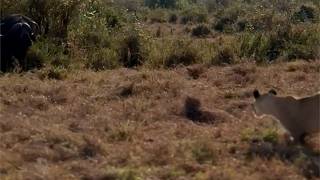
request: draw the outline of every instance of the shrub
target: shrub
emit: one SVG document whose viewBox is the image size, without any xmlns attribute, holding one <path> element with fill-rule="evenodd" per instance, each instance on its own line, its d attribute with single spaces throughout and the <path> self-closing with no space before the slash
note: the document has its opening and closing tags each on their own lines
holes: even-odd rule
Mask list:
<svg viewBox="0 0 320 180">
<path fill-rule="evenodd" d="M 27 52 L 26 59 L 26 70 L 32 70 L 30 69 L 40 68 L 44 66 L 45 62 L 45 58 L 43 54 L 40 49 L 34 48 L 36 47 L 31 47 L 31 49 Z"/>
<path fill-rule="evenodd" d="M 200 37 L 204 37 L 210 34 L 211 31 L 210 30 L 206 25 L 201 25 L 203 24 L 199 25 L 192 29 L 192 36 Z"/>
<path fill-rule="evenodd" d="M 175 8 L 176 6 L 176 0 L 144 0 L 145 7 L 146 6 L 147 6 L 151 8 L 159 8 L 157 7 L 164 8 Z"/>
<path fill-rule="evenodd" d="M 284 44 L 286 40 L 285 34 L 281 33 L 285 31 L 275 31 L 268 33 L 264 33 L 246 34 L 241 37 L 240 44 L 240 48 L 241 56 L 252 57 L 261 62 L 264 61 L 271 61 L 279 57 L 281 54 L 284 48 Z"/>
<path fill-rule="evenodd" d="M 169 16 L 169 20 L 167 20 L 171 23 L 176 23 L 178 19 L 178 16 L 175 14 L 170 14 Z"/>
<path fill-rule="evenodd" d="M 208 13 L 205 7 L 195 6 L 191 6 L 182 12 L 182 14 L 180 22 L 182 24 L 186 24 L 190 22 L 197 23 L 206 23 L 208 20 Z"/>
<path fill-rule="evenodd" d="M 148 17 L 149 17 L 151 23 L 162 23 L 166 22 L 168 18 L 167 19 L 168 13 L 167 15 L 167 10 L 163 9 L 157 9 L 153 10 L 148 13 Z"/>
<path fill-rule="evenodd" d="M 43 69 L 39 71 L 39 78 L 42 79 L 49 79 L 62 80 L 66 78 L 67 77 L 67 73 L 66 69 L 58 67 L 50 67 Z"/>
<path fill-rule="evenodd" d="M 183 15 L 181 18 L 180 23 L 182 24 L 186 24 L 190 22 L 199 23 L 203 23 L 207 22 L 207 15 L 205 14 L 195 14 L 197 15 L 185 14 L 187 15 Z"/>
<path fill-rule="evenodd" d="M 224 18 L 222 18 L 218 20 L 214 26 L 214 28 L 216 31 L 223 32 L 229 32 L 233 30 L 233 27 L 232 27 L 235 22 L 233 19 L 226 17 Z"/>
<path fill-rule="evenodd" d="M 108 69 L 112 69 L 118 67 L 119 65 L 118 59 L 119 59 L 117 52 L 111 49 L 105 48 L 104 48 L 96 51 L 90 55 L 88 60 L 85 65 L 86 65 L 86 67 L 94 70 L 95 71 L 99 71 Z"/>
<path fill-rule="evenodd" d="M 143 61 L 143 59 L 141 55 L 141 40 L 138 34 L 136 33 L 132 33 L 121 42 L 120 49 L 119 48 L 120 54 L 120 61 L 123 65 L 124 66 L 130 68 L 137 66 L 142 65 Z"/>
<path fill-rule="evenodd" d="M 197 143 L 195 144 L 193 149 L 192 150 L 193 157 L 201 164 L 205 163 L 206 162 L 210 162 L 211 164 L 215 163 L 216 159 L 216 157 L 215 150 L 206 142 L 200 142 L 202 143 Z"/>
<path fill-rule="evenodd" d="M 208 17 L 207 13 L 200 13 L 198 14 L 197 14 L 196 18 L 196 22 L 199 23 L 204 23 L 208 21 L 208 19 L 207 15 Z"/>
<path fill-rule="evenodd" d="M 187 24 L 188 22 L 192 22 L 193 21 L 193 17 L 189 15 L 185 15 L 181 17 L 180 23 L 183 24 Z"/>
<path fill-rule="evenodd" d="M 300 10 L 294 13 L 292 17 L 295 22 L 309 22 L 307 21 L 311 22 L 315 21 L 316 15 L 316 10 L 312 7 L 304 5 L 303 4 L 300 8 Z"/>
<path fill-rule="evenodd" d="M 216 65 L 225 65 L 234 64 L 235 62 L 235 55 L 232 49 L 228 47 L 227 47 L 220 50 L 219 50 L 217 54 L 213 57 L 211 64 Z"/>
<path fill-rule="evenodd" d="M 67 53 L 68 50 L 67 47 L 64 47 L 58 42 L 44 38 L 40 38 L 36 41 L 28 52 L 26 57 L 27 69 L 28 70 L 35 68 L 39 68 L 44 66 L 47 65 L 51 65 L 55 67 L 67 68 L 71 65 L 71 60 Z"/>
<path fill-rule="evenodd" d="M 267 129 L 264 133 L 263 131 L 262 137 L 263 141 L 268 142 L 275 144 L 279 141 L 279 138 L 276 130 L 274 129 Z"/>
<path fill-rule="evenodd" d="M 170 55 L 166 60 L 165 66 L 168 67 L 174 67 L 180 64 L 185 65 L 190 65 L 194 63 L 195 63 L 197 58 L 195 53 L 190 51 L 185 50 L 181 50 L 183 51 L 177 52 L 175 53 Z"/>
<path fill-rule="evenodd" d="M 189 44 L 191 42 L 186 42 L 179 40 L 174 43 L 173 48 L 169 54 L 169 56 L 165 59 L 164 66 L 167 67 L 175 67 L 180 64 L 183 65 L 190 65 L 196 62 L 199 58 L 199 56 L 196 49 Z"/>
<path fill-rule="evenodd" d="M 22 3 L 21 0 L 2 0 L 1 3 L 0 10 L 1 8 L 1 17 L 3 17 L 10 14 L 19 13 L 24 13 L 26 8 L 26 3 Z"/>
<path fill-rule="evenodd" d="M 27 9 L 27 14 L 31 16 L 36 22 L 38 22 L 43 33 L 56 37 L 62 38 L 66 38 L 67 36 L 68 27 L 74 13 L 78 8 L 76 7 L 80 4 L 80 0 L 48 0 L 44 1 L 38 0 L 28 0 L 27 3 L 28 11 Z"/>
<path fill-rule="evenodd" d="M 245 20 L 241 20 L 237 22 L 237 31 L 241 32 L 246 30 L 247 26 L 248 26 L 248 22 Z"/>
<path fill-rule="evenodd" d="M 54 57 L 50 57 L 52 58 L 50 64 L 55 67 L 69 68 L 67 67 L 69 67 L 71 63 L 70 61 L 70 57 L 61 53 L 60 54 L 56 54 Z"/>
<path fill-rule="evenodd" d="M 156 37 L 160 37 L 162 33 L 161 28 L 160 26 L 159 26 L 156 32 Z"/>
<path fill-rule="evenodd" d="M 252 34 L 253 33 L 248 34 L 248 33 L 242 35 L 240 39 L 240 56 L 251 57 L 255 58 L 259 62 L 267 61 L 271 61 L 281 56 L 285 57 L 288 60 L 301 58 L 306 60 L 319 58 L 319 55 L 317 49 L 319 46 L 319 42 L 320 38 L 318 35 L 319 29 L 311 24 L 306 29 L 306 25 L 302 26 L 285 26 L 273 31 L 264 33 L 261 32 Z"/>
<path fill-rule="evenodd" d="M 285 42 L 285 48 L 283 54 L 288 60 L 295 59 L 302 59 L 309 60 L 316 59 L 320 57 L 319 51 L 320 43 L 320 35 L 319 37 L 320 30 L 317 25 L 313 25 L 312 24 L 308 25 L 303 25 L 293 26 L 290 30 L 288 34 L 288 38 Z"/>
</svg>

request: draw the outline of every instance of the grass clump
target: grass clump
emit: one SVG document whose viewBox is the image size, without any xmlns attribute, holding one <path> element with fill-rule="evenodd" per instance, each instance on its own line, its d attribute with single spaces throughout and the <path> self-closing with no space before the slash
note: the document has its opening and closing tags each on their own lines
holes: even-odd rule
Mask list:
<svg viewBox="0 0 320 180">
<path fill-rule="evenodd" d="M 174 44 L 174 48 L 169 52 L 169 56 L 165 59 L 164 66 L 168 68 L 176 67 L 178 65 L 186 65 L 184 66 L 190 65 L 196 62 L 199 58 L 197 51 L 194 47 L 191 46 L 191 42 L 187 42 L 178 40 Z"/>
<path fill-rule="evenodd" d="M 232 48 L 230 47 L 226 47 L 222 49 L 218 51 L 218 52 L 213 58 L 211 62 L 211 64 L 216 65 L 227 65 L 234 64 L 236 59 L 235 53 L 234 52 Z"/>
<path fill-rule="evenodd" d="M 64 68 L 51 66 L 52 67 L 48 67 L 39 71 L 39 78 L 42 79 L 47 79 L 62 80 L 66 78 L 67 76 L 67 70 L 65 69 Z"/>
<path fill-rule="evenodd" d="M 316 12 L 316 8 L 311 6 L 305 5 L 301 5 L 303 6 L 300 6 L 299 10 L 293 13 L 292 18 L 293 21 L 297 23 L 300 22 L 316 22 L 318 19 L 318 15 L 320 15 Z"/>
<path fill-rule="evenodd" d="M 109 140 L 114 141 L 120 142 L 125 141 L 131 141 L 133 136 L 134 130 L 134 128 L 128 124 L 121 124 L 117 127 L 114 127 L 111 131 L 109 135 Z"/>
<path fill-rule="evenodd" d="M 220 19 L 214 24 L 214 28 L 216 31 L 223 32 L 232 32 L 233 30 L 233 24 L 236 22 L 232 19 L 233 18 L 225 17 Z"/>
<path fill-rule="evenodd" d="M 192 30 L 192 36 L 199 37 L 204 37 L 210 34 L 211 31 L 210 30 L 208 26 L 201 24 L 199 25 L 198 25 L 194 28 Z"/>
<path fill-rule="evenodd" d="M 193 148 L 192 150 L 192 154 L 194 158 L 195 158 L 198 163 L 202 164 L 208 162 L 212 164 L 215 163 L 216 159 L 216 155 L 215 151 L 211 146 L 211 145 L 205 142 L 201 142 L 203 143 L 196 143 Z"/>
<path fill-rule="evenodd" d="M 267 129 L 263 131 L 259 131 L 251 129 L 246 129 L 242 131 L 241 136 L 241 140 L 243 141 L 252 142 L 259 141 L 268 142 L 273 144 L 277 144 L 279 141 L 279 137 L 277 132 L 276 129 L 270 128 Z"/>
<path fill-rule="evenodd" d="M 266 142 L 269 142 L 274 144 L 278 143 L 279 139 L 277 132 L 275 129 L 268 129 L 264 131 L 262 135 L 262 140 Z"/>
<path fill-rule="evenodd" d="M 168 22 L 172 23 L 176 23 L 178 19 L 178 15 L 174 13 L 170 14 L 169 17 Z"/>
<path fill-rule="evenodd" d="M 281 29 L 272 31 L 267 33 L 258 33 L 252 34 L 247 33 L 241 36 L 240 41 L 240 48 L 239 52 L 241 57 L 251 57 L 255 59 L 259 62 L 266 62 L 274 60 L 282 56 L 287 60 L 298 59 L 303 59 L 307 60 L 311 59 L 315 59 L 319 57 L 319 55 L 316 49 L 319 47 L 320 36 L 318 35 L 319 31 L 315 26 L 309 25 L 307 29 L 300 26 L 292 26 L 282 27 Z"/>
</svg>

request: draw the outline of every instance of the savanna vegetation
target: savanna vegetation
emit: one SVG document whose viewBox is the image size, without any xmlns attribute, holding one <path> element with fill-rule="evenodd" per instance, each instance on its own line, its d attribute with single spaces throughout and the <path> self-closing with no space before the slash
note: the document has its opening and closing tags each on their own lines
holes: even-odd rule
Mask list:
<svg viewBox="0 0 320 180">
<path fill-rule="evenodd" d="M 19 13 L 30 17 L 40 25 L 41 34 L 27 53 L 28 72 L 19 72 L 19 68 L 14 72 L 0 74 L 0 179 L 10 180 L 21 179 L 81 179 L 86 180 L 119 179 L 123 180 L 144 179 L 215 179 L 219 180 L 236 179 L 268 180 L 275 179 L 319 179 L 320 171 L 319 154 L 320 150 L 319 135 L 307 137 L 307 147 L 286 143 L 278 126 L 268 116 L 260 120 L 252 115 L 252 89 L 259 88 L 263 93 L 274 87 L 280 95 L 307 96 L 319 91 L 320 83 L 320 4 L 318 0 L 1 0 L 1 17 L 14 13 Z"/>
<path fill-rule="evenodd" d="M 234 1 L 222 0 L 127 0 L 118 1 L 98 0 L 93 1 L 77 0 L 18 0 L 9 1 L 3 0 L 1 4 L 1 16 L 13 13 L 20 13 L 29 16 L 39 23 L 42 32 L 41 36 L 30 51 L 27 59 L 30 64 L 30 68 L 36 66 L 44 66 L 56 69 L 89 69 L 97 71 L 122 67 L 130 67 L 143 66 L 153 68 L 170 68 L 180 64 L 187 65 L 195 63 L 212 65 L 233 64 L 245 61 L 253 61 L 261 63 L 267 63 L 279 61 L 292 61 L 297 59 L 312 60 L 319 58 L 319 44 L 320 40 L 319 33 L 319 2 L 310 0 L 306 2 L 285 0 L 252 1 L 238 0 Z"/>
</svg>

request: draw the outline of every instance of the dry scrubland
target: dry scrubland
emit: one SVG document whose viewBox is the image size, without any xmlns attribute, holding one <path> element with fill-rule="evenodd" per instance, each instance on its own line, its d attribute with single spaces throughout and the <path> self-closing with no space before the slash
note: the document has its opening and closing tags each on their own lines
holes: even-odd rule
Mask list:
<svg viewBox="0 0 320 180">
<path fill-rule="evenodd" d="M 266 180 L 281 179 L 300 180 L 306 178 L 316 179 L 320 171 L 311 159 L 318 157 L 314 154 L 304 153 L 303 148 L 292 145 L 285 146 L 277 131 L 277 127 L 269 118 L 259 119 L 254 118 L 250 105 L 253 101 L 251 94 L 254 87 L 264 91 L 274 88 L 281 95 L 307 96 L 319 91 L 320 84 L 319 75 L 320 61 L 309 62 L 298 61 L 265 66 L 260 66 L 250 63 L 245 63 L 224 67 L 209 67 L 202 65 L 196 65 L 169 70 L 121 69 L 100 72 L 86 71 L 73 71 L 63 80 L 54 80 L 42 79 L 41 72 L 17 74 L 7 74 L 0 77 L 0 179 L 10 180 L 17 179 L 166 179 L 239 179 Z M 314 151 L 319 150 L 314 137 L 308 140 Z M 202 106 L 198 110 L 199 101 Z"/>
<path fill-rule="evenodd" d="M 281 96 L 308 96 L 320 91 L 320 22 L 320 0 L 113 0 L 1 0 L 0 17 L 14 13 L 26 14 L 40 24 L 41 35 L 28 52 L 24 66 L 28 71 L 20 73 L 19 67 L 6 74 L 0 73 L 0 179 L 9 180 L 23 179 L 36 180 L 70 179 L 97 180 L 117 179 L 122 180 L 147 179 L 153 180 L 160 179 L 267 180 L 287 180 L 320 179 L 320 144 L 318 135 L 307 136 L 307 146 L 286 145 L 278 127 L 270 118 L 258 119 L 253 116 L 250 104 L 254 101 L 251 94 L 255 87 L 264 92 L 272 88 Z"/>
</svg>

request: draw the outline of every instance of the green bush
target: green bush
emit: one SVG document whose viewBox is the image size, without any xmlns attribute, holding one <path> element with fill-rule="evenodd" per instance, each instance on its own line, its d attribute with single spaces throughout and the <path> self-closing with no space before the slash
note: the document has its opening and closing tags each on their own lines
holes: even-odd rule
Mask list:
<svg viewBox="0 0 320 180">
<path fill-rule="evenodd" d="M 235 59 L 236 59 L 234 51 L 230 47 L 226 47 L 222 49 L 218 51 L 218 52 L 213 58 L 211 62 L 212 65 L 228 65 L 233 64 L 235 63 Z"/>
<path fill-rule="evenodd" d="M 38 72 L 38 75 L 40 79 L 47 79 L 62 80 L 66 78 L 67 77 L 67 73 L 66 69 L 58 67 L 51 67 L 53 66 L 42 69 Z"/>
<path fill-rule="evenodd" d="M 318 25 L 314 25 L 310 24 L 311 25 L 303 25 L 293 26 L 290 30 L 288 36 L 288 38 L 285 43 L 285 48 L 283 54 L 288 60 L 296 59 L 300 59 L 311 60 L 318 59 L 320 56 L 319 50 L 320 44 L 320 30 Z"/>
<path fill-rule="evenodd" d="M 190 65 L 197 62 L 200 58 L 198 54 L 197 49 L 191 46 L 190 42 L 188 42 L 179 40 L 175 42 L 174 41 L 173 49 L 169 53 L 166 59 L 165 58 L 164 66 L 170 68 L 175 67 L 178 65 Z"/>
<path fill-rule="evenodd" d="M 318 27 L 311 24 L 307 26 L 285 26 L 273 31 L 269 32 L 247 33 L 241 35 L 240 40 L 240 48 L 239 52 L 241 57 L 251 57 L 261 62 L 266 61 L 271 61 L 278 58 L 278 57 L 282 56 L 288 60 L 297 59 L 317 59 L 319 56 L 318 50 L 320 40 Z"/>
<path fill-rule="evenodd" d="M 44 1 L 40 0 L 27 0 L 27 14 L 32 18 L 39 24 L 41 29 L 43 33 L 49 35 L 53 37 L 66 38 L 67 36 L 68 27 L 73 16 L 80 2 L 79 0 L 48 0 Z"/>
<path fill-rule="evenodd" d="M 260 62 L 272 60 L 278 57 L 280 54 L 281 49 L 276 49 L 272 47 L 272 40 L 270 35 L 265 33 L 253 33 L 255 34 L 250 33 L 246 33 L 241 36 L 240 41 L 240 52 L 241 52 L 240 56 L 244 57 L 253 58 Z"/>
<path fill-rule="evenodd" d="M 46 60 L 44 55 L 41 51 L 41 50 L 34 47 L 31 47 L 27 53 L 25 61 L 26 63 L 26 70 L 31 70 L 36 68 L 40 68 L 44 66 Z"/>
<path fill-rule="evenodd" d="M 168 14 L 167 10 L 163 9 L 157 9 L 150 11 L 148 14 L 148 18 L 149 18 L 151 23 L 162 23 L 166 22 L 168 18 L 167 19 Z"/>
<path fill-rule="evenodd" d="M 32 69 L 32 67 L 42 67 L 45 65 L 51 65 L 55 67 L 69 68 L 71 61 L 70 57 L 67 55 L 68 51 L 68 48 L 63 46 L 59 43 L 47 38 L 41 38 L 36 41 L 28 52 L 27 57 L 26 55 L 26 60 L 28 64 L 28 69 Z"/>
<path fill-rule="evenodd" d="M 99 71 L 109 69 L 113 69 L 119 66 L 119 60 L 118 62 L 119 56 L 116 51 L 106 48 L 102 48 L 92 53 L 88 58 L 85 65 L 86 67 L 95 71 Z"/>
<path fill-rule="evenodd" d="M 182 24 L 186 24 L 190 22 L 193 23 L 206 23 L 208 20 L 208 14 L 207 9 L 201 6 L 197 6 L 193 5 L 184 10 L 181 15 L 180 23 Z"/>
</svg>

